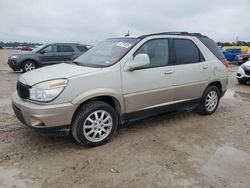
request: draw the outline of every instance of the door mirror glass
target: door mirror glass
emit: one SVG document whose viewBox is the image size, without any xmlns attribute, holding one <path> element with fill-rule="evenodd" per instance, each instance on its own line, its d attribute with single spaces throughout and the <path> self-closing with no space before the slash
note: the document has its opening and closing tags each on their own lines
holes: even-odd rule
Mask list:
<svg viewBox="0 0 250 188">
<path fill-rule="evenodd" d="M 138 68 L 140 68 L 144 66 L 149 65 L 150 62 L 149 57 L 147 54 L 137 54 L 134 58 L 134 60 L 127 63 L 126 62 L 125 69 L 125 70 L 130 71 L 132 71 Z"/>
</svg>

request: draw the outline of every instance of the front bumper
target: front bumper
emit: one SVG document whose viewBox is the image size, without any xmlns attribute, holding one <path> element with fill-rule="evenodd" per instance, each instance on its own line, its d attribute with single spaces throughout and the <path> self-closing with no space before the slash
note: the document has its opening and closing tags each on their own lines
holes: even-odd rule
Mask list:
<svg viewBox="0 0 250 188">
<path fill-rule="evenodd" d="M 15 71 L 19 71 L 21 69 L 21 65 L 20 64 L 17 60 L 18 59 L 8 59 L 8 62 L 7 62 L 10 68 L 14 70 Z"/>
<path fill-rule="evenodd" d="M 241 67 L 240 66 L 237 72 L 236 78 L 238 79 L 247 80 L 249 81 L 250 79 L 250 74 L 246 74 L 245 70 Z M 247 71 L 250 72 L 250 70 Z"/>
<path fill-rule="evenodd" d="M 21 99 L 16 92 L 13 96 L 12 101 L 12 106 L 17 118 L 24 124 L 35 128 L 52 128 L 70 126 L 71 122 L 75 108 L 72 103 L 58 104 L 54 105 L 44 104 L 37 104 Z"/>
</svg>

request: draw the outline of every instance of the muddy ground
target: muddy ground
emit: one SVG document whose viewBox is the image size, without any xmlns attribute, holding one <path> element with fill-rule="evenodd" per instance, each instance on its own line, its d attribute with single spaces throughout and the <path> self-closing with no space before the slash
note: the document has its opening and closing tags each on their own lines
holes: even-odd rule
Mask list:
<svg viewBox="0 0 250 188">
<path fill-rule="evenodd" d="M 28 187 L 32 188 L 41 187 L 56 187 L 60 188 L 73 187 L 175 187 L 205 187 L 209 188 L 218 187 L 250 187 L 250 85 L 240 86 L 235 79 L 236 65 L 229 65 L 230 77 L 229 90 L 222 99 L 217 112 L 210 116 L 201 116 L 193 112 L 170 115 L 163 115 L 126 125 L 119 129 L 117 133 L 109 143 L 100 147 L 92 148 L 78 145 L 70 136 L 64 136 L 58 137 L 40 134 L 24 126 L 16 120 L 11 108 L 11 96 L 15 89 L 15 84 L 20 74 L 12 72 L 7 65 L 1 64 L 0 70 L 0 187 Z"/>
</svg>

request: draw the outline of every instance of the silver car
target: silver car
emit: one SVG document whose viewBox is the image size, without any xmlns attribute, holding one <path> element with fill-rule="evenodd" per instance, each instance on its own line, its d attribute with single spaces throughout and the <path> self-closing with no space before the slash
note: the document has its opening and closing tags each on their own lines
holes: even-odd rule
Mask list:
<svg viewBox="0 0 250 188">
<path fill-rule="evenodd" d="M 177 32 L 166 32 L 133 37 L 112 38 L 102 42 L 75 60 L 74 64 L 62 64 L 54 65 L 22 74 L 17 83 L 17 91 L 14 95 L 12 105 L 18 119 L 24 124 L 42 130 L 50 128 L 68 130 L 79 143 L 94 146 L 106 143 L 114 134 L 119 124 L 163 113 L 188 109 L 197 109 L 200 114 L 209 115 L 215 112 L 219 104 L 220 99 L 226 92 L 228 81 L 227 61 L 214 41 L 203 35 L 197 33 Z"/>
</svg>

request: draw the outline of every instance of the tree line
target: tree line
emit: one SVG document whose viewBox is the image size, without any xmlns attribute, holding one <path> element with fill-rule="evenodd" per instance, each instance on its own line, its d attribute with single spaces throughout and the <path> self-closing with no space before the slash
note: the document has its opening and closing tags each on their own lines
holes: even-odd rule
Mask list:
<svg viewBox="0 0 250 188">
<path fill-rule="evenodd" d="M 250 42 L 242 41 L 239 41 L 235 42 L 217 42 L 217 45 L 220 46 L 249 46 L 250 48 Z"/>
<path fill-rule="evenodd" d="M 36 46 L 41 45 L 40 43 L 36 43 L 24 42 L 6 42 L 0 41 L 0 46 L 3 47 L 16 48 L 22 46 L 22 47 L 25 46 L 32 47 Z"/>
<path fill-rule="evenodd" d="M 34 47 L 35 46 L 41 45 L 40 43 L 36 43 L 24 42 L 6 42 L 0 41 L 0 46 L 3 47 L 11 47 L 16 48 L 22 46 Z M 243 41 L 231 42 L 219 42 L 221 41 L 217 42 L 217 45 L 220 46 L 249 46 L 250 48 L 250 42 Z"/>
</svg>

